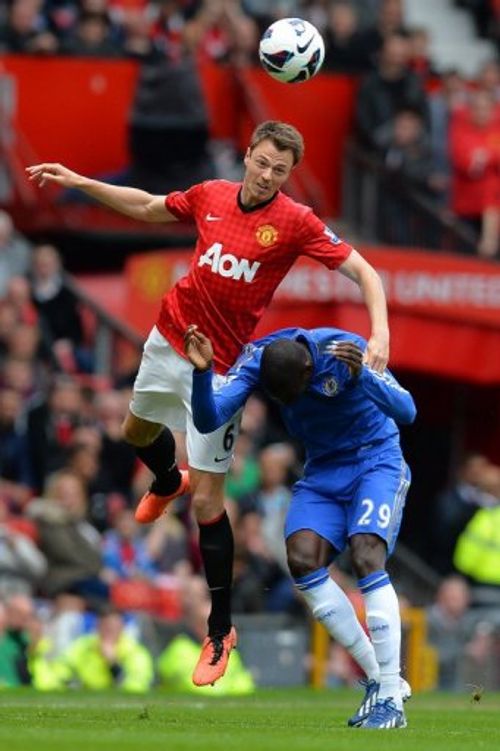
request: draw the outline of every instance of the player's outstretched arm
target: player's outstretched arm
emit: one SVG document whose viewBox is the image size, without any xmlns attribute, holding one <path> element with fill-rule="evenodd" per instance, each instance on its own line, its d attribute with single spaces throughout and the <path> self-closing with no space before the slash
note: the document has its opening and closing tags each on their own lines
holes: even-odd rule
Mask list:
<svg viewBox="0 0 500 751">
<path fill-rule="evenodd" d="M 387 365 L 389 357 L 389 334 L 386 297 L 380 277 L 376 271 L 356 250 L 352 250 L 347 259 L 339 266 L 338 270 L 359 285 L 371 320 L 371 333 L 367 346 L 365 357 L 366 364 L 375 371 L 382 373 Z"/>
<path fill-rule="evenodd" d="M 30 180 L 37 182 L 40 188 L 49 183 L 55 184 L 67 189 L 71 188 L 80 190 L 97 201 L 120 213 L 138 220 L 149 222 L 162 222 L 177 221 L 176 217 L 166 209 L 163 196 L 155 196 L 145 191 L 139 189 L 112 185 L 83 176 L 58 163 L 43 163 L 25 168 Z"/>
</svg>

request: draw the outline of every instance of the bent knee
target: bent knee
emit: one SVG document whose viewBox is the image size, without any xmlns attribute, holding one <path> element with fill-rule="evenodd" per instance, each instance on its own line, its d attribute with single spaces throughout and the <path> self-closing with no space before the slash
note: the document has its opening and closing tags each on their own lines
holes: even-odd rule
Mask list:
<svg viewBox="0 0 500 751">
<path fill-rule="evenodd" d="M 163 426 L 159 424 L 147 421 L 137 417 L 129 411 L 122 425 L 122 434 L 125 441 L 130 444 L 138 448 L 147 446 L 154 441 L 162 430 Z"/>
<path fill-rule="evenodd" d="M 287 561 L 290 572 L 293 578 L 300 578 L 312 573 L 321 567 L 316 556 L 310 551 L 298 548 L 287 548 Z"/>
<path fill-rule="evenodd" d="M 384 541 L 376 535 L 362 534 L 353 536 L 350 542 L 351 552 L 351 563 L 358 578 L 362 578 L 382 569 L 385 567 L 386 557 L 386 545 Z"/>
</svg>

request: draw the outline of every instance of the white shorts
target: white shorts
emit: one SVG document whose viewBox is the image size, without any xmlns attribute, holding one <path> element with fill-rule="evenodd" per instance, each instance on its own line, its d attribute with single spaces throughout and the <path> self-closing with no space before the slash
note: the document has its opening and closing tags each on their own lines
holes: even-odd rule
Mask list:
<svg viewBox="0 0 500 751">
<path fill-rule="evenodd" d="M 186 443 L 188 462 L 191 467 L 208 472 L 223 473 L 227 472 L 232 461 L 234 445 L 238 434 L 242 410 L 235 414 L 232 419 L 210 434 L 202 434 L 197 431 L 193 423 L 191 406 L 192 376 L 193 367 L 189 361 L 180 356 L 155 326 L 151 331 L 144 347 L 140 367 L 135 381 L 130 410 L 137 417 L 167 426 L 174 431 L 186 432 Z M 214 374 L 214 384 L 224 381 L 224 376 Z"/>
</svg>

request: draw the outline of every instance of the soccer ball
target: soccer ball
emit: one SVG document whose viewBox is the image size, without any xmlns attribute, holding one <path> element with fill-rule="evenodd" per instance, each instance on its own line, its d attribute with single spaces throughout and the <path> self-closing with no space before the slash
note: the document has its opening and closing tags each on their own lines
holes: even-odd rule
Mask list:
<svg viewBox="0 0 500 751">
<path fill-rule="evenodd" d="M 324 43 L 320 34 L 314 26 L 307 21 L 297 18 L 285 18 L 277 21 L 268 27 L 261 38 L 259 46 L 259 55 L 262 66 L 276 80 L 286 83 L 296 83 L 308 80 L 318 72 L 324 60 Z"/>
</svg>

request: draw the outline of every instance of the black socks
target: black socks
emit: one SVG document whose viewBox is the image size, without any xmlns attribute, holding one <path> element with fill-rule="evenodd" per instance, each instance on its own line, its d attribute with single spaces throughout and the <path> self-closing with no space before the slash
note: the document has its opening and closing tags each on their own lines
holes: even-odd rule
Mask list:
<svg viewBox="0 0 500 751">
<path fill-rule="evenodd" d="M 164 428 L 153 442 L 147 446 L 141 447 L 136 447 L 136 451 L 137 455 L 141 460 L 155 475 L 155 479 L 151 487 L 152 492 L 158 495 L 167 496 L 173 493 L 178 489 L 181 482 L 181 475 L 175 461 L 175 440 L 172 433 L 168 428 Z"/>
<path fill-rule="evenodd" d="M 234 552 L 234 545 L 232 529 L 225 510 L 222 515 L 210 522 L 199 524 L 200 533 L 199 542 L 207 583 L 211 593 L 212 607 L 208 622 L 208 630 L 209 636 L 219 636 L 226 635 L 231 630 L 231 594 Z"/>
</svg>

